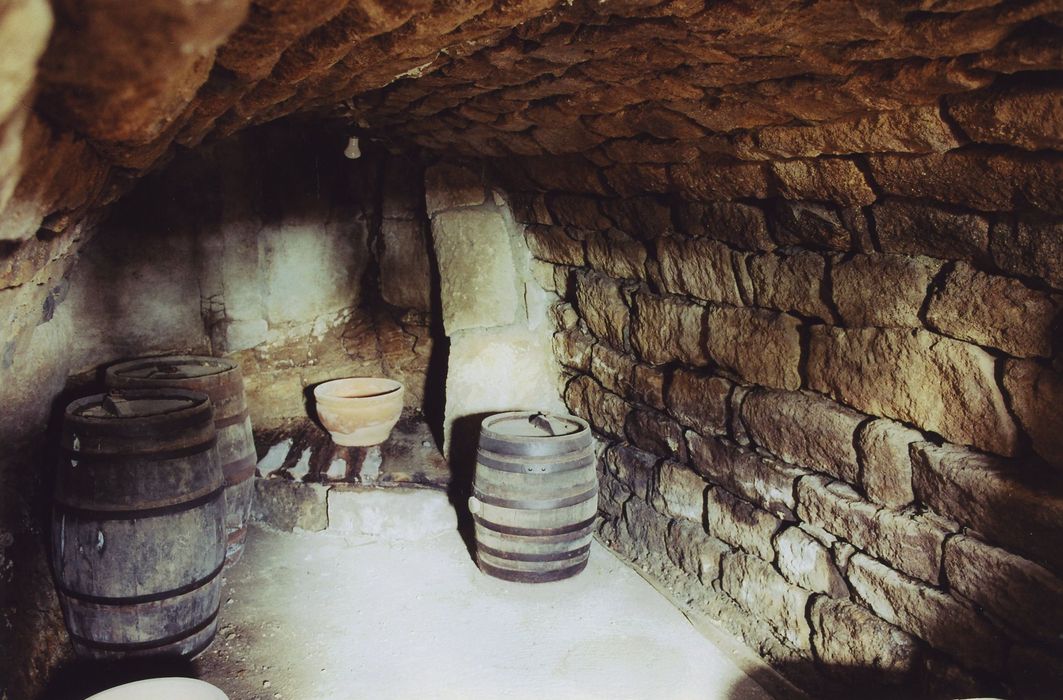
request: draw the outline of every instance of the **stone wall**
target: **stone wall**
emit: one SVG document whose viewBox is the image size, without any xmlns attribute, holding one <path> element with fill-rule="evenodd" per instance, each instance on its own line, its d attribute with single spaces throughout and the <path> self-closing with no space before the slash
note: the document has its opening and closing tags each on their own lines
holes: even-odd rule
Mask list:
<svg viewBox="0 0 1063 700">
<path fill-rule="evenodd" d="M 565 299 L 555 307 L 555 349 L 569 376 L 564 398 L 573 412 L 589 420 L 599 435 L 603 541 L 673 588 L 679 599 L 714 618 L 814 694 L 948 697 L 1003 693 L 1010 697 L 1051 697 L 1061 685 L 1063 503 L 1058 322 L 1063 280 L 1056 269 L 1061 235 L 1056 213 L 1023 205 L 1003 214 L 985 203 L 997 187 L 952 172 L 960 160 L 879 157 L 866 166 L 847 159 L 786 160 L 755 166 L 775 173 L 772 186 L 759 193 L 733 170 L 705 170 L 697 200 L 674 173 L 661 194 L 630 195 L 599 178 L 602 171 L 529 161 L 497 168 L 516 190 L 511 196 L 546 285 Z M 654 168 L 637 166 L 633 183 L 646 183 Z M 1036 198 L 1028 188 L 996 209 Z M 964 183 L 958 192 L 937 182 Z"/>
</svg>

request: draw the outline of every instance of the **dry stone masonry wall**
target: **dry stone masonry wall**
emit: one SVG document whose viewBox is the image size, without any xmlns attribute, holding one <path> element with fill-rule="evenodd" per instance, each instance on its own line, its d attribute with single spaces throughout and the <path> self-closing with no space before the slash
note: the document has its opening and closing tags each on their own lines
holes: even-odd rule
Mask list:
<svg viewBox="0 0 1063 700">
<path fill-rule="evenodd" d="M 879 179 L 857 172 L 871 194 L 861 207 L 845 207 L 832 174 L 810 159 L 807 199 L 733 197 L 727 179 L 702 202 L 671 195 L 571 194 L 571 176 L 534 175 L 539 188 L 513 195 L 543 282 L 565 299 L 555 309 L 557 354 L 571 375 L 564 395 L 571 410 L 589 420 L 602 439 L 603 538 L 646 570 L 669 582 L 688 604 L 718 620 L 804 685 L 838 690 L 868 683 L 886 698 L 905 692 L 940 698 L 1003 691 L 1010 697 L 1049 697 L 1059 685 L 1063 598 L 1063 505 L 1058 324 L 1061 280 L 1015 261 L 995 264 L 994 249 L 1026 250 L 1033 211 L 995 213 L 922 198 L 879 197 Z"/>
</svg>

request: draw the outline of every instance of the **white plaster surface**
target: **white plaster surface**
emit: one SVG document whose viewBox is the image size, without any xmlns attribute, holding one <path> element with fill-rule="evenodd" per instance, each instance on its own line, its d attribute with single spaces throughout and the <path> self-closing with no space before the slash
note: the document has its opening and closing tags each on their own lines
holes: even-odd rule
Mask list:
<svg viewBox="0 0 1063 700">
<path fill-rule="evenodd" d="M 201 677 L 223 689 L 234 700 L 279 698 L 320 700 L 438 698 L 579 699 L 762 700 L 770 697 L 646 581 L 595 542 L 587 571 L 568 581 L 535 585 L 504 582 L 480 574 L 456 530 L 414 540 L 279 533 L 252 526 L 243 559 L 228 572 L 219 640 L 195 662 Z M 443 493 L 430 494 L 446 504 Z"/>
</svg>

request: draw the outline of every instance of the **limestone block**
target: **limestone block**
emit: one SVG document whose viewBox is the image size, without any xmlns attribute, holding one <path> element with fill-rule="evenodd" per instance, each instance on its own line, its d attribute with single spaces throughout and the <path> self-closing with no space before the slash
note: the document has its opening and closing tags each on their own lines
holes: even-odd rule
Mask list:
<svg viewBox="0 0 1063 700">
<path fill-rule="evenodd" d="M 802 201 L 777 200 L 770 205 L 769 216 L 777 242 L 783 246 L 800 246 L 808 248 L 842 251 L 848 251 L 857 247 L 854 242 L 852 232 L 848 229 L 839 212 L 835 207 L 814 202 Z"/>
<path fill-rule="evenodd" d="M 878 689 L 883 684 L 901 684 L 918 668 L 920 653 L 918 642 L 909 634 L 877 617 L 865 609 L 848 601 L 818 597 L 813 601 L 811 612 L 813 631 L 812 643 L 819 660 L 848 681 L 866 683 Z"/>
<path fill-rule="evenodd" d="M 1063 223 L 1050 223 L 1031 221 L 1020 221 L 1013 227 L 1009 226 L 995 227 L 990 245 L 993 262 L 1001 269 L 1014 274 L 1037 277 L 1056 288 L 1063 288 Z"/>
<path fill-rule="evenodd" d="M 1051 149 L 1063 150 L 1063 141 L 1058 128 L 1063 122 L 1063 110 L 1056 91 L 1048 87 L 1014 87 L 997 91 L 962 94 L 949 100 L 948 113 L 971 139 L 979 142 L 1009 145 L 1029 150 Z"/>
<path fill-rule="evenodd" d="M 728 431 L 728 401 L 734 383 L 721 377 L 706 375 L 682 369 L 676 369 L 668 385 L 665 399 L 669 413 L 681 423 L 703 434 L 726 435 Z"/>
<path fill-rule="evenodd" d="M 805 612 L 810 593 L 790 584 L 766 562 L 754 556 L 736 552 L 723 557 L 721 587 L 747 612 L 768 622 L 780 637 L 798 649 L 809 649 L 811 632 Z"/>
<path fill-rule="evenodd" d="M 414 220 L 384 219 L 381 223 L 381 249 L 379 255 L 381 293 L 385 301 L 395 306 L 427 312 L 431 310 L 431 265 L 429 256 L 427 236 L 422 223 Z"/>
<path fill-rule="evenodd" d="M 636 406 L 627 416 L 625 424 L 625 432 L 629 440 L 640 448 L 658 455 L 684 460 L 686 455 L 682 429 L 677 423 L 666 415 L 654 410 Z"/>
<path fill-rule="evenodd" d="M 271 479 L 255 478 L 255 496 L 252 502 L 251 519 L 282 530 L 290 531 L 295 530 L 320 531 L 328 528 L 327 497 L 328 488 L 320 484 L 309 484 L 283 479 Z"/>
<path fill-rule="evenodd" d="M 550 225 L 554 223 L 546 205 L 545 197 L 542 193 L 530 192 L 509 192 L 509 201 L 511 209 L 516 220 L 526 224 L 535 224 Z"/>
<path fill-rule="evenodd" d="M 708 480 L 721 486 L 783 519 L 793 520 L 796 503 L 794 497 L 794 482 L 809 472 L 773 459 L 765 458 L 752 451 L 728 441 L 712 437 L 705 437 L 688 430 L 686 436 L 692 466 Z"/>
<path fill-rule="evenodd" d="M 938 446 L 924 442 L 911 445 L 913 461 L 913 485 L 917 498 L 938 512 L 974 529 L 991 541 L 1002 545 L 1058 572 L 1063 572 L 1063 550 L 1057 545 L 1063 535 L 1063 485 L 1045 475 L 1032 473 L 1022 464 L 990 456 L 952 445 Z"/>
<path fill-rule="evenodd" d="M 586 240 L 588 265 L 615 278 L 632 279 L 645 279 L 647 275 L 646 268 L 647 252 L 643 243 L 616 229 L 609 229 L 603 232 L 590 235 Z"/>
<path fill-rule="evenodd" d="M 614 393 L 623 397 L 629 396 L 632 390 L 632 384 L 635 362 L 629 355 L 620 352 L 605 344 L 596 344 L 592 351 L 590 366 L 590 374 L 604 387 Z"/>
<path fill-rule="evenodd" d="M 931 298 L 927 311 L 927 322 L 934 329 L 946 335 L 982 345 L 996 348 L 1016 357 L 1042 357 L 1050 355 L 1053 349 L 1053 332 L 1060 308 L 1060 299 L 1030 288 L 1018 280 L 984 273 L 961 261 L 957 263 Z"/>
<path fill-rule="evenodd" d="M 999 671 L 1004 663 L 1003 640 L 994 629 L 969 608 L 940 591 L 910 579 L 863 554 L 856 554 L 851 558 L 848 575 L 855 592 L 879 617 L 923 639 L 936 648 L 947 652 L 970 667 Z"/>
<path fill-rule="evenodd" d="M 776 562 L 779 570 L 789 582 L 807 590 L 826 594 L 835 598 L 848 597 L 848 588 L 832 558 L 829 550 L 822 544 L 798 528 L 792 526 L 786 528 L 775 537 Z"/>
<path fill-rule="evenodd" d="M 782 526 L 782 521 L 773 515 L 740 498 L 733 495 L 721 488 L 713 487 L 707 491 L 705 501 L 705 525 L 709 534 L 744 551 L 757 556 L 766 561 L 773 561 L 775 554 L 771 540 Z"/>
<path fill-rule="evenodd" d="M 772 387 L 786 389 L 797 389 L 802 385 L 798 368 L 801 360 L 800 321 L 789 315 L 756 309 L 716 306 L 709 306 L 707 318 L 707 341 L 705 345 L 710 358 L 722 366 L 734 371 L 747 381 Z"/>
<path fill-rule="evenodd" d="M 1017 430 L 1008 412 L 995 377 L 995 358 L 980 348 L 924 331 L 892 329 L 843 329 L 814 327 L 809 344 L 808 383 L 810 388 L 870 414 L 898 419 L 940 434 L 950 441 L 971 445 L 1000 454 L 1011 454 L 1016 447 Z"/>
<path fill-rule="evenodd" d="M 945 548 L 945 572 L 952 590 L 977 603 L 1003 625 L 1016 630 L 1026 638 L 1032 638 L 1051 643 L 1058 642 L 1063 631 L 1063 581 L 1035 563 L 967 536 L 957 536 L 949 540 Z"/>
<path fill-rule="evenodd" d="M 3 68 L 0 72 L 0 123 L 6 121 L 32 86 L 36 73 L 37 62 L 47 46 L 53 22 L 52 12 L 47 2 L 40 0 L 17 0 L 0 10 L 0 45 L 6 46 Z"/>
<path fill-rule="evenodd" d="M 671 165 L 668 169 L 673 185 L 681 194 L 691 199 L 708 202 L 729 202 L 736 199 L 748 198 L 763 199 L 769 196 L 769 184 L 767 170 L 759 163 L 746 163 L 730 161 L 712 161 L 703 157 L 692 162 Z"/>
<path fill-rule="evenodd" d="M 912 443 L 924 440 L 923 434 L 888 419 L 875 419 L 864 424 L 857 432 L 856 447 L 861 466 L 861 485 L 871 501 L 900 509 L 915 500 L 912 488 L 912 468 L 909 447 Z"/>
<path fill-rule="evenodd" d="M 635 364 L 632 378 L 632 399 L 638 402 L 644 403 L 660 411 L 665 411 L 664 394 L 667 375 L 661 370 L 645 364 Z"/>
<path fill-rule="evenodd" d="M 565 367 L 582 372 L 590 372 L 593 348 L 595 347 L 595 338 L 577 328 L 558 332 L 554 336 L 554 352 L 560 363 Z"/>
<path fill-rule="evenodd" d="M 623 443 L 618 443 L 608 448 L 605 454 L 605 461 L 608 471 L 615 475 L 617 479 L 631 491 L 644 500 L 650 497 L 650 486 L 653 480 L 656 466 L 660 460 L 658 456 Z"/>
<path fill-rule="evenodd" d="M 805 251 L 787 254 L 768 254 L 751 256 L 748 261 L 754 301 L 756 306 L 784 311 L 788 311 L 829 321 L 834 317 L 823 299 L 821 284 L 826 277 L 824 257 L 816 253 Z"/>
<path fill-rule="evenodd" d="M 831 269 L 833 301 L 841 316 L 842 324 L 848 327 L 898 327 L 917 328 L 923 325 L 919 314 L 926 299 L 929 287 L 943 264 L 939 261 L 925 256 L 877 255 L 859 255 L 834 262 Z"/>
<path fill-rule="evenodd" d="M 799 200 L 805 199 L 835 202 L 844 206 L 867 205 L 875 201 L 876 196 L 863 174 L 853 161 L 842 158 L 820 158 L 812 160 L 804 160 L 800 159 L 771 162 L 771 172 L 778 179 L 780 192 L 784 198 Z"/>
<path fill-rule="evenodd" d="M 576 303 L 577 309 L 591 331 L 596 337 L 607 342 L 615 348 L 622 349 L 627 346 L 628 328 L 630 312 L 622 290 L 621 284 L 602 274 L 584 271 L 576 276 Z"/>
<path fill-rule="evenodd" d="M 660 511 L 677 518 L 683 518 L 698 523 L 703 521 L 705 509 L 705 492 L 707 485 L 699 475 L 685 466 L 667 459 L 661 465 L 659 473 L 654 504 Z"/>
<path fill-rule="evenodd" d="M 653 365 L 659 365 L 677 361 L 689 365 L 697 366 L 705 364 L 706 358 L 703 339 L 705 334 L 705 306 L 677 297 L 663 297 L 640 292 L 635 299 L 635 312 L 631 329 L 632 344 L 641 359 Z"/>
<path fill-rule="evenodd" d="M 645 501 L 636 498 L 632 498 L 624 503 L 623 510 L 624 531 L 627 535 L 628 544 L 625 549 L 626 553 L 639 555 L 663 553 L 666 548 L 667 529 L 670 519 L 648 505 Z"/>
<path fill-rule="evenodd" d="M 480 174 L 467 167 L 444 163 L 429 167 L 425 173 L 425 193 L 426 209 L 429 216 L 434 218 L 435 214 L 444 210 L 478 205 L 485 203 L 485 189 Z"/>
<path fill-rule="evenodd" d="M 485 332 L 464 332 L 451 337 L 447 365 L 444 431 L 446 452 L 449 456 L 455 420 L 463 422 L 458 428 L 462 438 L 475 442 L 479 430 L 476 416 L 504 411 L 525 410 L 562 411 L 563 407 L 558 397 L 559 375 L 552 351 L 551 340 L 548 335 L 519 327 Z"/>
<path fill-rule="evenodd" d="M 751 439 L 783 460 L 816 471 L 823 471 L 850 482 L 856 482 L 859 470 L 854 438 L 855 431 L 867 417 L 821 396 L 800 392 L 785 392 L 760 389 L 750 392 L 742 403 L 742 418 Z"/>
<path fill-rule="evenodd" d="M 607 391 L 591 378 L 586 376 L 581 376 L 569 382 L 564 393 L 565 402 L 572 412 L 588 421 L 594 429 L 616 438 L 623 437 L 625 421 L 631 406 L 620 397 Z"/>
<path fill-rule="evenodd" d="M 600 204 L 601 210 L 619 230 L 638 238 L 653 238 L 667 234 L 673 230 L 672 218 L 670 208 L 653 197 L 640 196 L 617 199 L 603 200 Z"/>
<path fill-rule="evenodd" d="M 732 202 L 712 202 L 704 203 L 680 202 L 675 205 L 676 222 L 680 231 L 691 236 L 701 236 L 725 242 L 741 250 L 771 250 L 776 247 L 769 235 L 765 214 L 761 209 L 747 204 Z"/>
<path fill-rule="evenodd" d="M 441 278 L 441 294 L 443 322 L 448 337 L 461 330 L 507 325 L 514 322 L 518 310 L 517 277 L 505 221 L 498 212 L 471 209 L 443 212 L 432 218 L 433 240 Z"/>
<path fill-rule="evenodd" d="M 525 229 L 525 237 L 532 255 L 541 260 L 564 265 L 582 266 L 585 261 L 583 243 L 572 238 L 566 233 L 564 228 L 558 226 L 528 225 Z"/>
<path fill-rule="evenodd" d="M 675 565 L 690 574 L 696 576 L 705 585 L 719 578 L 722 556 L 731 551 L 727 544 L 707 534 L 701 524 L 683 519 L 676 519 L 670 524 L 667 532 L 666 545 L 668 555 Z"/>
<path fill-rule="evenodd" d="M 914 256 L 924 255 L 944 259 L 979 259 L 985 257 L 989 244 L 989 224 L 986 218 L 976 214 L 960 213 L 940 207 L 909 200 L 890 198 L 876 203 L 871 210 L 882 252 L 904 254 Z"/>
<path fill-rule="evenodd" d="M 1063 409 L 1063 374 L 1031 361 L 1017 360 L 1008 360 L 1004 367 L 1003 384 L 1012 408 L 1022 427 L 1031 438 L 1034 450 L 1049 463 L 1063 470 Z"/>
<path fill-rule="evenodd" d="M 831 482 L 824 477 L 816 476 L 803 479 L 797 485 L 798 516 L 804 521 L 845 539 L 865 551 L 887 562 L 894 568 L 915 578 L 935 584 L 939 583 L 944 540 L 951 533 L 943 524 L 926 515 L 910 515 L 877 506 L 864 500 L 849 486 L 840 482 Z"/>
<path fill-rule="evenodd" d="M 418 218 L 423 210 L 424 202 L 423 184 L 424 174 L 420 164 L 412 159 L 397 157 L 389 157 L 384 161 L 383 178 L 381 185 L 381 214 L 384 219 L 401 219 L 412 220 Z"/>
<path fill-rule="evenodd" d="M 735 265 L 743 264 L 744 255 L 717 241 L 703 238 L 685 239 L 673 236 L 656 239 L 656 254 L 659 265 L 663 289 L 669 293 L 690 295 L 703 300 L 724 302 L 733 305 L 742 305 L 742 300 L 735 274 Z"/>
<path fill-rule="evenodd" d="M 400 541 L 414 541 L 453 531 L 458 527 L 455 511 L 448 501 L 435 491 L 426 489 L 399 489 L 343 490 L 334 488 L 329 491 L 327 500 L 328 516 L 328 533 L 346 536 L 379 537 Z"/>
<path fill-rule="evenodd" d="M 599 207 L 599 200 L 593 197 L 569 194 L 555 193 L 547 196 L 546 204 L 554 219 L 557 223 L 566 226 L 571 226 L 593 231 L 604 230 L 610 226 L 611 222 L 601 211 Z"/>
</svg>

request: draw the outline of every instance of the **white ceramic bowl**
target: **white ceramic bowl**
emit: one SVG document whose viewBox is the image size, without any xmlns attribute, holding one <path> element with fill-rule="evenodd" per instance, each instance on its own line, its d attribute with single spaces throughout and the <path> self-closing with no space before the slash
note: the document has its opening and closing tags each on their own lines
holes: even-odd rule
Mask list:
<svg viewBox="0 0 1063 700">
<path fill-rule="evenodd" d="M 337 444 L 347 446 L 370 446 L 384 442 L 399 419 L 403 406 L 404 385 L 389 378 L 359 377 L 334 380 L 322 383 L 314 389 L 318 419 L 331 434 Z"/>
<path fill-rule="evenodd" d="M 85 700 L 228 700 L 228 696 L 213 685 L 199 680 L 180 677 L 168 677 L 143 680 L 122 685 L 93 695 Z"/>
</svg>

